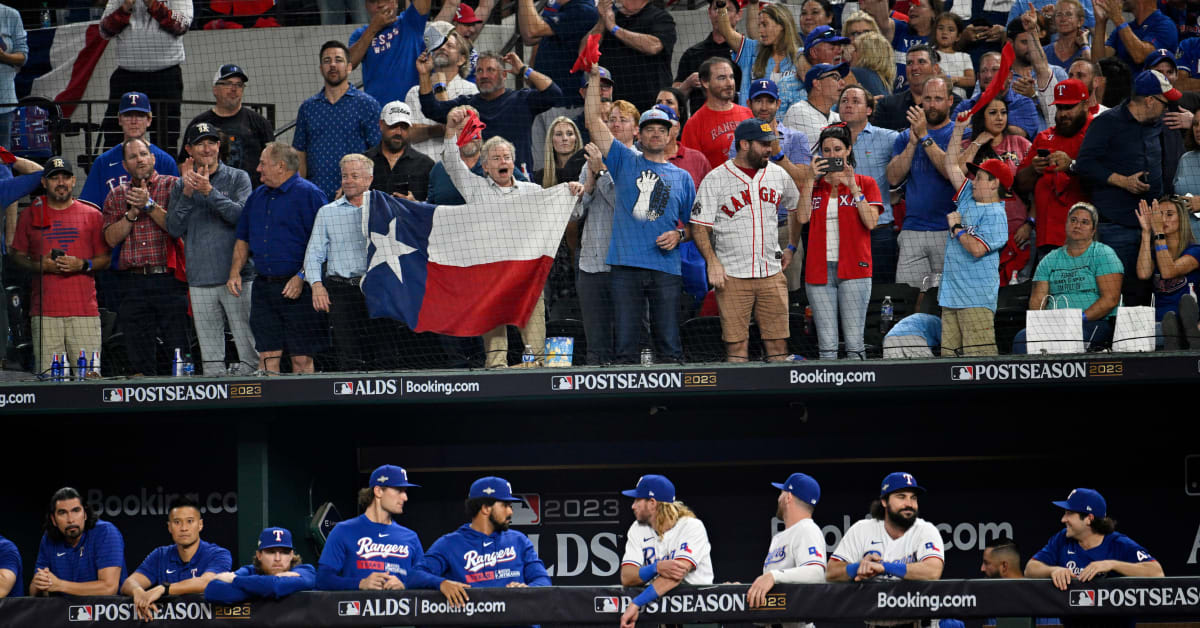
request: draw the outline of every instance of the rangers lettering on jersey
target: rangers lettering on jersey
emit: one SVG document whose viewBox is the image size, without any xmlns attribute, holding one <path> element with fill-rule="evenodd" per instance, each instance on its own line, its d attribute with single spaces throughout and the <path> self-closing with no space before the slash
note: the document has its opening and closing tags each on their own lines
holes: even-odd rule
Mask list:
<svg viewBox="0 0 1200 628">
<path fill-rule="evenodd" d="M 514 548 L 510 546 L 497 551 L 484 554 L 471 550 L 464 554 L 465 566 L 466 571 L 471 572 L 475 572 L 486 567 L 494 567 L 499 563 L 512 561 L 516 559 L 516 552 Z"/>
<path fill-rule="evenodd" d="M 388 544 L 376 543 L 369 537 L 361 537 L 357 542 L 358 547 L 357 554 L 360 558 L 386 558 L 390 557 L 401 558 L 406 558 L 410 556 L 409 546 L 401 544 Z"/>
</svg>

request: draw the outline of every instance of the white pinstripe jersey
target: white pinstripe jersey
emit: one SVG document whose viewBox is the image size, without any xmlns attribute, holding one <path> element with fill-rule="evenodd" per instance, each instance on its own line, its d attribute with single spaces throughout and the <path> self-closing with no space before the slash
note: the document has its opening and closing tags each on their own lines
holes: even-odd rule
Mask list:
<svg viewBox="0 0 1200 628">
<path fill-rule="evenodd" d="M 781 272 L 778 239 L 778 213 L 780 209 L 795 209 L 800 195 L 790 176 L 778 165 L 769 163 L 752 178 L 736 166 L 730 159 L 707 174 L 700 185 L 692 212 L 691 222 L 713 228 L 713 249 L 729 276 L 743 279 L 768 277 Z"/>
</svg>

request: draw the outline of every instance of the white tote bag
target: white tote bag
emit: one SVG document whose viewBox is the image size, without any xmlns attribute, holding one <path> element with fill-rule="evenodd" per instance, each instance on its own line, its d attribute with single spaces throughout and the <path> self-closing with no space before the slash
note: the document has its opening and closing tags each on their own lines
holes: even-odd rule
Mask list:
<svg viewBox="0 0 1200 628">
<path fill-rule="evenodd" d="M 1047 295 L 1042 304 L 1043 309 L 1027 311 L 1026 337 L 1028 355 L 1050 354 L 1085 353 L 1082 326 L 1082 308 L 1057 307 L 1057 298 Z M 1065 295 L 1062 295 L 1063 303 L 1067 303 Z M 1051 306 L 1048 310 L 1047 303 Z"/>
<path fill-rule="evenodd" d="M 1152 306 L 1123 306 L 1123 298 L 1118 309 L 1112 347 L 1112 352 L 1154 352 L 1156 339 L 1155 318 L 1155 309 L 1152 298 Z"/>
</svg>

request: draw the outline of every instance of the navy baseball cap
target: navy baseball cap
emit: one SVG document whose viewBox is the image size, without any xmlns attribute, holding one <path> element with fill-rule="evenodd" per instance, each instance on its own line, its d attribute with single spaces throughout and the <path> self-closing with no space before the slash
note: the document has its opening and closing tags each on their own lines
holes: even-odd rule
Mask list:
<svg viewBox="0 0 1200 628">
<path fill-rule="evenodd" d="M 799 499 L 811 505 L 816 505 L 820 497 L 820 489 L 818 483 L 810 476 L 800 472 L 792 474 L 784 483 L 772 483 L 773 487 L 787 491 Z"/>
<path fill-rule="evenodd" d="M 777 138 L 769 123 L 760 121 L 756 118 L 749 118 L 739 123 L 735 130 L 735 146 L 739 142 L 744 140 L 751 141 L 762 141 L 769 142 Z"/>
<path fill-rule="evenodd" d="M 638 481 L 635 489 L 622 491 L 623 495 L 637 499 L 652 498 L 664 502 L 673 502 L 675 498 L 675 488 L 672 482 L 663 475 L 643 475 Z"/>
<path fill-rule="evenodd" d="M 615 85 L 615 83 L 609 70 L 608 70 L 602 66 L 597 65 L 599 77 L 602 82 L 607 82 L 610 86 Z M 581 86 L 587 86 L 589 81 L 590 72 L 581 72 Z"/>
<path fill-rule="evenodd" d="M 244 82 L 248 82 L 248 76 L 238 64 L 224 64 L 215 73 L 213 81 L 214 86 L 218 82 L 233 77 L 240 77 Z"/>
<path fill-rule="evenodd" d="M 1164 49 L 1157 49 L 1148 55 L 1145 60 L 1143 67 L 1146 69 L 1151 69 L 1156 65 L 1164 61 L 1169 61 L 1173 68 L 1177 68 L 1177 61 L 1175 56 L 1170 50 Z"/>
<path fill-rule="evenodd" d="M 286 529 L 279 527 L 267 527 L 260 534 L 257 549 L 262 550 L 279 547 L 291 549 L 293 548 L 291 532 Z"/>
<path fill-rule="evenodd" d="M 835 72 L 844 78 L 850 73 L 849 63 L 844 62 L 836 65 L 830 64 L 816 64 L 807 72 L 804 78 L 804 83 L 807 90 L 812 91 L 813 83 L 824 75 Z"/>
<path fill-rule="evenodd" d="M 374 486 L 404 488 L 405 487 L 418 487 L 421 486 L 408 482 L 406 469 L 395 465 L 382 465 L 373 471 L 370 477 L 369 486 Z"/>
<path fill-rule="evenodd" d="M 122 96 L 119 109 L 119 114 L 134 111 L 143 112 L 148 114 L 151 113 L 150 102 L 148 98 L 144 93 L 138 92 L 127 92 Z"/>
<path fill-rule="evenodd" d="M 1104 518 L 1106 514 L 1106 501 L 1097 491 L 1087 488 L 1078 488 L 1071 491 L 1066 500 L 1052 502 L 1052 504 L 1065 510 L 1082 514 L 1091 514 L 1098 518 Z"/>
<path fill-rule="evenodd" d="M 665 125 L 669 129 L 672 125 L 671 117 L 664 111 L 655 107 L 647 110 L 640 116 L 639 123 L 639 129 L 644 128 L 647 124 L 658 123 Z"/>
<path fill-rule="evenodd" d="M 59 156 L 53 156 L 46 162 L 42 177 L 47 178 L 59 173 L 66 173 L 73 176 L 73 171 L 68 160 Z"/>
<path fill-rule="evenodd" d="M 814 28 L 805 39 L 804 43 L 806 52 L 810 50 L 816 45 L 822 43 L 828 43 L 838 45 L 842 45 L 850 43 L 850 39 L 841 35 L 829 25 L 822 25 Z"/>
<path fill-rule="evenodd" d="M 521 502 L 522 500 L 513 496 L 510 483 L 502 478 L 494 476 L 488 476 L 479 479 L 472 483 L 469 492 L 468 499 L 483 498 L 491 498 L 499 501 L 512 502 Z"/>
<path fill-rule="evenodd" d="M 779 93 L 777 84 L 773 81 L 769 79 L 755 79 L 750 86 L 749 95 L 749 100 L 753 101 L 756 98 L 761 95 L 771 95 L 775 100 L 779 100 Z"/>
<path fill-rule="evenodd" d="M 1144 96 L 1163 96 L 1169 101 L 1178 101 L 1181 97 L 1180 91 L 1172 86 L 1168 79 L 1161 73 L 1155 70 L 1145 70 L 1138 74 L 1134 81 L 1134 93 Z"/>
<path fill-rule="evenodd" d="M 185 133 L 185 144 L 190 146 L 196 144 L 202 139 L 208 138 L 220 141 L 220 131 L 214 126 L 205 122 L 198 122 L 189 126 Z"/>
<path fill-rule="evenodd" d="M 885 497 L 891 493 L 901 490 L 911 490 L 919 494 L 924 494 L 927 490 L 920 486 L 913 475 L 905 472 L 893 472 L 885 477 L 881 485 L 880 498 Z"/>
</svg>

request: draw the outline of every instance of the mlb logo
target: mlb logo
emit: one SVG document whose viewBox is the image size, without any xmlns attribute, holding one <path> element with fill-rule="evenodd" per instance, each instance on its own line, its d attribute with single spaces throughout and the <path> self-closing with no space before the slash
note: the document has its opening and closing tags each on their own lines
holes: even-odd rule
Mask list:
<svg viewBox="0 0 1200 628">
<path fill-rule="evenodd" d="M 954 381 L 970 381 L 975 379 L 974 374 L 974 366 L 951 366 L 951 379 Z"/>
<path fill-rule="evenodd" d="M 1095 590 L 1077 590 L 1071 592 L 1070 602 L 1070 606 L 1075 607 L 1096 607 L 1096 595 Z"/>
<path fill-rule="evenodd" d="M 620 597 L 607 597 L 599 596 L 594 598 L 595 612 L 598 613 L 615 613 L 620 612 Z"/>
<path fill-rule="evenodd" d="M 124 401 L 123 390 L 120 388 L 106 388 L 102 390 L 102 401 L 108 403 L 119 403 Z"/>
<path fill-rule="evenodd" d="M 359 616 L 361 613 L 361 601 L 340 601 L 338 607 L 338 612 L 339 616 Z"/>
<path fill-rule="evenodd" d="M 348 381 L 342 382 L 334 382 L 334 395 L 354 395 L 354 382 Z"/>
<path fill-rule="evenodd" d="M 89 621 L 94 621 L 93 606 L 89 605 L 80 605 L 78 606 L 69 606 L 68 611 L 68 618 L 70 622 Z"/>
<path fill-rule="evenodd" d="M 573 376 L 566 375 L 568 376 L 552 376 L 551 388 L 556 391 L 569 390 L 574 390 L 573 380 Z"/>
<path fill-rule="evenodd" d="M 512 525 L 540 525 L 540 494 L 517 494 L 513 497 L 521 498 L 521 502 L 513 504 Z"/>
</svg>

